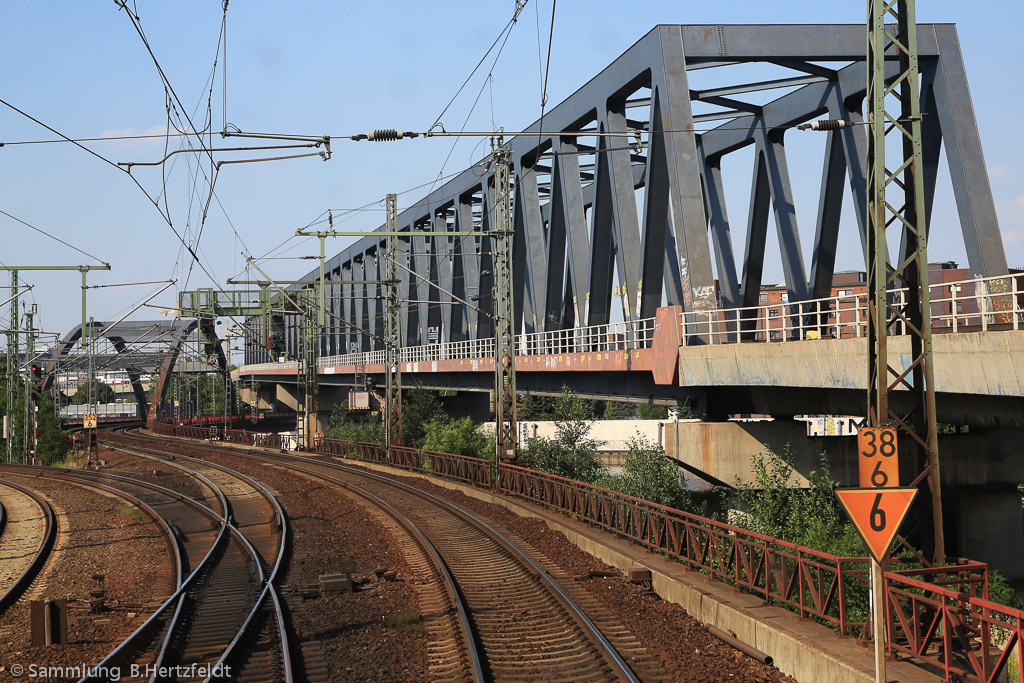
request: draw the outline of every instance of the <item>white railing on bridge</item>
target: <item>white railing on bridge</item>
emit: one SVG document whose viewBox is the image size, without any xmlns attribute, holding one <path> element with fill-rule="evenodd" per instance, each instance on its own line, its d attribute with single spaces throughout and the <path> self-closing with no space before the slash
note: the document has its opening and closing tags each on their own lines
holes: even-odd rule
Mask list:
<svg viewBox="0 0 1024 683">
<path fill-rule="evenodd" d="M 563 330 L 516 335 L 516 355 L 548 355 L 648 348 L 653 341 L 654 317 L 640 320 L 613 323 Z M 495 351 L 495 338 L 480 339 L 422 345 L 403 348 L 401 354 L 401 362 L 415 362 L 485 358 L 493 358 Z M 383 364 L 385 359 L 383 349 L 374 352 L 356 353 L 323 357 L 319 361 L 319 367 L 367 364 Z M 269 364 L 269 367 L 283 368 L 286 364 Z M 265 364 L 246 368 L 264 369 Z"/>
<path fill-rule="evenodd" d="M 106 403 L 87 405 L 71 405 L 60 407 L 58 411 L 59 415 L 66 418 L 82 418 L 83 414 L 94 413 L 101 418 L 108 417 L 118 417 L 135 416 L 138 412 L 137 404 L 134 402 L 129 403 Z"/>
<path fill-rule="evenodd" d="M 681 313 L 679 320 L 683 337 L 699 338 L 703 343 L 776 342 L 830 338 L 838 339 L 864 337 L 867 333 L 867 294 L 862 293 L 787 303 L 761 304 L 753 307 Z M 1005 329 L 1024 330 L 1024 274 L 931 284 L 930 295 L 933 330 L 937 333 Z M 641 349 L 650 347 L 653 341 L 655 318 L 636 320 L 562 330 L 517 335 L 516 355 L 549 355 Z M 495 339 L 486 338 L 408 347 L 401 349 L 401 361 L 406 362 L 493 358 Z M 384 364 L 384 350 L 322 357 L 318 362 L 319 367 Z M 248 371 L 298 368 L 298 362 L 266 363 L 245 366 Z M 890 320 L 890 335 L 906 334 L 906 322 L 896 317 Z M 907 290 L 890 290 L 889 295 L 894 302 L 903 303 Z"/>
<path fill-rule="evenodd" d="M 711 344 L 746 342 L 782 342 L 825 338 L 840 339 L 866 336 L 868 319 L 867 307 L 868 294 L 862 293 L 795 302 L 764 304 L 752 307 L 683 312 L 680 319 L 684 336 L 696 336 Z M 1024 329 L 1024 275 L 1011 275 L 931 284 L 929 288 L 930 307 L 933 332 L 987 331 L 991 329 Z M 889 334 L 906 335 L 907 321 L 900 317 L 889 314 Z M 889 300 L 898 305 L 906 303 L 907 289 L 893 289 L 888 292 Z"/>
<path fill-rule="evenodd" d="M 286 361 L 284 362 L 251 364 L 244 366 L 247 372 L 256 372 L 269 370 L 298 369 L 299 365 L 298 361 Z"/>
</svg>

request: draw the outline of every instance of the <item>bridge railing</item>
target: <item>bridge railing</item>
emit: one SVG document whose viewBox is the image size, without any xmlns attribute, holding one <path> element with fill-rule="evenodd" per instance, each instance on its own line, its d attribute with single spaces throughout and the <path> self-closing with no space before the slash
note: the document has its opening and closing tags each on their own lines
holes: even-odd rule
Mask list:
<svg viewBox="0 0 1024 683">
<path fill-rule="evenodd" d="M 370 364 L 383 364 L 385 361 L 385 353 L 383 349 L 369 352 L 359 352 L 321 357 L 318 361 L 318 367 L 331 367 L 347 365 Z"/>
<path fill-rule="evenodd" d="M 750 342 L 781 342 L 825 338 L 841 339 L 862 337 L 867 334 L 867 293 L 849 294 L 794 302 L 768 303 L 750 307 L 683 312 L 680 316 L 680 324 L 687 335 L 699 335 L 712 344 Z M 993 329 L 1024 329 L 1024 275 L 1009 275 L 960 281 L 932 283 L 929 288 L 930 307 L 933 330 L 937 332 L 986 331 Z M 889 322 L 889 334 L 906 335 L 906 321 L 893 316 Z M 893 289 L 888 292 L 889 299 L 897 306 L 906 303 L 907 289 Z"/>
<path fill-rule="evenodd" d="M 826 338 L 842 339 L 864 337 L 867 333 L 867 293 L 849 294 L 795 302 L 767 303 L 751 307 L 681 312 L 679 322 L 685 336 L 698 336 L 712 344 L 751 342 L 780 342 Z M 930 301 L 933 330 L 937 332 L 987 331 L 993 329 L 1024 329 L 1024 273 L 952 282 L 941 282 L 930 285 Z M 650 348 L 653 342 L 655 318 L 516 335 L 516 355 L 551 355 Z M 401 362 L 424 362 L 446 360 L 493 358 L 495 339 L 486 338 L 406 347 L 401 350 Z M 326 356 L 318 361 L 320 367 L 384 363 L 384 351 Z M 249 364 L 246 371 L 297 369 L 298 362 Z M 895 316 L 890 322 L 890 335 L 906 334 L 906 322 Z M 904 303 L 907 290 L 895 289 L 887 294 L 895 304 Z"/>
<path fill-rule="evenodd" d="M 641 349 L 650 347 L 653 342 L 655 323 L 655 317 L 561 330 L 531 333 L 519 335 L 517 339 L 517 355 L 552 355 L 576 353 Z"/>
<path fill-rule="evenodd" d="M 286 362 L 249 364 L 245 366 L 246 370 L 249 371 L 256 372 L 270 370 L 277 370 L 288 369 L 297 370 L 299 366 L 298 361 L 284 361 Z"/>
<path fill-rule="evenodd" d="M 517 334 L 516 345 L 516 355 L 550 355 L 649 348 L 653 342 L 655 318 L 647 318 L 638 320 L 543 332 Z M 406 347 L 401 350 L 401 362 L 426 362 L 430 361 L 493 358 L 495 350 L 495 338 L 486 338 Z M 329 356 L 319 359 L 319 367 L 328 367 L 363 364 L 381 364 L 385 362 L 384 351 L 377 351 Z M 295 363 L 246 365 L 250 370 L 279 369 L 297 367 Z"/>
</svg>

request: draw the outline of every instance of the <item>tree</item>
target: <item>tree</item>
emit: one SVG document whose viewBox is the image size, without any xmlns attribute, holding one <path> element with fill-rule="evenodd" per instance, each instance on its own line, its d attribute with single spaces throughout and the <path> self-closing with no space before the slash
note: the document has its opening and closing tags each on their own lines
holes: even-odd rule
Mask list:
<svg viewBox="0 0 1024 683">
<path fill-rule="evenodd" d="M 556 437 L 552 440 L 541 437 L 528 439 L 527 455 L 537 469 L 556 475 L 591 483 L 604 474 L 605 470 L 596 454 L 598 442 L 588 437 L 591 429 L 589 407 L 585 401 L 570 391 L 567 387 L 563 387 L 562 394 L 555 402 Z"/>
<path fill-rule="evenodd" d="M 44 464 L 52 464 L 65 458 L 69 449 L 68 440 L 62 429 L 63 419 L 56 415 L 53 403 L 50 397 L 44 394 L 38 403 L 36 420 L 38 432 L 37 455 Z M 23 434 L 25 411 L 25 394 L 23 382 L 19 381 L 15 395 L 15 404 L 10 412 L 13 414 L 15 434 Z M 0 355 L 0 415 L 8 415 L 7 394 L 6 358 Z M 6 442 L 0 437 L 0 450 L 6 449 Z"/>
<path fill-rule="evenodd" d="M 543 396 L 526 394 L 520 394 L 517 409 L 518 419 L 526 421 L 545 421 L 554 419 L 555 414 L 554 412 L 556 397 Z"/>
<path fill-rule="evenodd" d="M 39 402 L 37 416 L 38 441 L 37 442 L 36 455 L 44 465 L 50 465 L 65 460 L 69 450 L 69 440 L 63 429 L 63 419 L 56 415 L 53 402 L 48 395 L 44 395 Z"/>
<path fill-rule="evenodd" d="M 402 434 L 403 444 L 419 448 L 423 447 L 424 440 L 426 436 L 426 425 L 433 419 L 437 417 L 447 417 L 444 409 L 436 392 L 424 389 L 420 387 L 416 387 L 403 392 L 402 409 Z"/>
<path fill-rule="evenodd" d="M 606 401 L 603 413 L 603 419 L 608 420 L 616 420 L 637 419 L 637 405 L 626 402 Z"/>
<path fill-rule="evenodd" d="M 426 425 L 424 442 L 422 447 L 427 450 L 493 460 L 495 456 L 494 432 L 489 433 L 481 432 L 478 425 L 468 417 L 455 420 L 444 416 L 436 416 Z"/>
<path fill-rule="evenodd" d="M 80 384 L 76 392 L 72 397 L 71 402 L 74 405 L 83 405 L 89 402 L 90 388 L 92 388 L 92 402 L 100 404 L 114 403 L 116 399 L 116 395 L 113 389 L 108 385 L 95 379 L 91 379 Z"/>
<path fill-rule="evenodd" d="M 650 420 L 664 420 L 668 418 L 668 409 L 666 406 L 654 404 L 638 404 L 637 409 L 639 419 Z"/>
<path fill-rule="evenodd" d="M 650 443 L 638 434 L 628 440 L 628 451 L 626 455 L 622 475 L 606 475 L 598 481 L 599 485 L 631 496 L 677 509 L 686 509 L 690 506 L 685 476 L 673 462 L 666 456 L 663 448 L 659 445 Z"/>
</svg>

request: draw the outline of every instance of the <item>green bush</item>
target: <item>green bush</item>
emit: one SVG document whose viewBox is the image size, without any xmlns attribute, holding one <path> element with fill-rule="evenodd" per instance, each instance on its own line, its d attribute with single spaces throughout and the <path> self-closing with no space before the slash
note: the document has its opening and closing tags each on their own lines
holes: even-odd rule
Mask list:
<svg viewBox="0 0 1024 683">
<path fill-rule="evenodd" d="M 542 421 L 551 420 L 555 418 L 554 410 L 556 399 L 554 397 L 525 394 L 520 394 L 517 403 L 517 414 L 519 420 L 528 421 Z"/>
<path fill-rule="evenodd" d="M 436 418 L 443 418 L 447 419 L 447 415 L 436 392 L 424 389 L 419 387 L 403 391 L 402 402 L 402 445 L 423 448 L 426 435 L 426 425 Z"/>
<path fill-rule="evenodd" d="M 754 531 L 824 552 L 842 556 L 861 556 L 867 554 L 867 549 L 853 525 L 848 519 L 834 494 L 838 482 L 832 479 L 826 457 L 822 455 L 819 469 L 810 472 L 808 476 L 809 487 L 805 488 L 792 481 L 792 468 L 788 451 L 782 457 L 770 451 L 753 456 L 754 482 L 742 483 L 737 479 L 736 486 L 741 509 L 747 514 L 742 525 Z"/>
<path fill-rule="evenodd" d="M 636 419 L 638 415 L 636 404 L 626 402 L 606 401 L 603 413 L 603 419 L 608 420 L 615 420 Z"/>
<path fill-rule="evenodd" d="M 596 455 L 597 441 L 587 437 L 591 431 L 589 406 L 585 401 L 564 387 L 561 395 L 555 402 L 556 435 L 554 439 L 532 438 L 528 440 L 526 457 L 531 460 L 535 468 L 545 472 L 594 484 L 606 472 Z"/>
<path fill-rule="evenodd" d="M 639 419 L 650 420 L 666 420 L 668 417 L 668 406 L 652 404 L 638 404 L 637 409 Z"/>
<path fill-rule="evenodd" d="M 494 460 L 495 456 L 495 437 L 493 433 L 481 432 L 476 424 L 468 417 L 455 420 L 442 416 L 436 416 L 426 424 L 423 449 L 466 456 Z"/>
<path fill-rule="evenodd" d="M 333 409 L 325 433 L 326 438 L 340 439 L 380 444 L 384 443 L 385 432 L 381 413 L 377 412 L 367 413 L 358 413 L 348 410 L 347 402 L 342 402 Z"/>
<path fill-rule="evenodd" d="M 629 449 L 626 455 L 622 475 L 606 475 L 597 480 L 598 485 L 638 498 L 666 506 L 684 510 L 690 507 L 685 476 L 667 456 L 661 446 L 649 443 L 638 434 L 628 440 Z"/>
</svg>

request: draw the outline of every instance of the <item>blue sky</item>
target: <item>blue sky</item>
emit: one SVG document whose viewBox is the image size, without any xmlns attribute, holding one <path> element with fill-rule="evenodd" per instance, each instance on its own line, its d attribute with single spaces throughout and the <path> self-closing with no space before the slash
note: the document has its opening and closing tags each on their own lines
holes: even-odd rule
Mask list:
<svg viewBox="0 0 1024 683">
<path fill-rule="evenodd" d="M 209 79 L 222 22 L 220 1 L 167 2 L 131 1 L 162 68 L 199 129 L 205 124 L 207 97 L 211 97 L 213 131 L 226 120 L 245 130 L 340 136 L 388 126 L 422 130 L 431 124 L 512 15 L 512 0 L 440 3 L 232 2 L 227 13 L 227 110 L 223 110 L 222 59 L 210 95 Z M 0 44 L 0 97 L 72 138 L 164 132 L 166 123 L 164 90 L 153 64 L 125 11 L 112 2 L 9 2 L 0 5 L 5 37 Z M 243 270 L 242 249 L 263 256 L 327 210 L 371 205 L 369 210 L 347 215 L 346 228 L 371 229 L 383 221 L 376 200 L 463 169 L 483 154 L 475 139 L 452 146 L 450 140 L 435 139 L 376 145 L 336 140 L 330 162 L 313 158 L 223 167 L 199 245 L 204 265 L 220 281 Z M 125 174 L 69 144 L 8 145 L 0 149 L 0 208 L 112 264 L 114 271 L 89 277 L 95 283 L 121 283 L 186 277 L 189 259 L 159 212 Z M 961 2 L 919 2 L 919 21 L 957 22 L 1009 264 L 1024 267 L 1024 148 L 1018 114 L 1024 107 L 1017 71 L 1024 55 L 1020 35 L 1024 10 L 1015 2 L 987 2 L 985 12 Z M 564 2 L 557 7 L 548 91 L 550 105 L 565 98 L 658 23 L 854 23 L 864 21 L 864 3 L 789 2 L 647 3 Z M 441 120 L 449 130 L 461 128 L 479 91 L 483 93 L 468 122 L 468 129 L 520 128 L 539 115 L 541 80 L 537 34 L 545 51 L 552 0 L 531 0 L 514 28 L 489 84 L 479 72 Z M 169 172 L 165 197 L 160 168 L 136 167 L 132 174 L 170 213 L 175 228 L 194 241 L 206 194 L 190 191 L 197 164 L 181 154 Z M 26 274 L 45 329 L 63 333 L 79 320 L 78 274 Z M 0 215 L 4 264 L 91 262 L 88 258 Z M 794 144 L 807 150 L 807 160 L 790 158 L 807 261 L 820 171 L 817 141 Z M 965 261 L 961 238 L 942 221 L 953 213 L 947 178 L 940 178 L 931 259 Z M 93 150 L 113 161 L 153 161 L 163 156 L 163 139 L 88 143 Z M 155 287 L 94 289 L 90 309 L 97 319 L 114 319 Z M 0 105 L 0 142 L 51 139 L 53 134 Z M 727 195 L 731 220 L 741 226 L 746 211 L 749 170 L 740 156 Z M 279 260 L 262 265 L 274 277 L 291 278 L 311 270 L 314 262 Z M 315 242 L 290 241 L 283 255 L 315 254 Z M 858 248 L 846 249 L 839 266 L 857 268 Z M 765 281 L 781 281 L 781 267 L 769 257 Z M 188 287 L 208 286 L 208 278 L 195 267 Z M 401 196 L 400 208 L 422 196 L 420 189 Z M 842 244 L 857 245 L 847 222 Z M 135 318 L 156 318 L 156 311 L 143 309 Z M 174 299 L 167 293 L 155 301 L 169 305 Z"/>
</svg>

